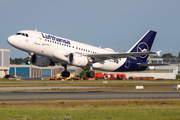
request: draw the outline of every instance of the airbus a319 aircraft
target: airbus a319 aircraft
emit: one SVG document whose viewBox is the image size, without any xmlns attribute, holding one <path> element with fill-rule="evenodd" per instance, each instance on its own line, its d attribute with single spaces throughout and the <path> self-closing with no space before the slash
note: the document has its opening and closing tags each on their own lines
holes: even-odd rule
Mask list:
<svg viewBox="0 0 180 120">
<path fill-rule="evenodd" d="M 156 52 L 150 51 L 155 37 L 157 32 L 150 30 L 131 48 L 127 52 L 123 53 L 118 53 L 109 48 L 105 48 L 97 47 L 91 45 L 85 44 L 64 38 L 48 34 L 41 32 L 29 30 L 24 30 L 18 32 L 14 35 L 8 37 L 8 43 L 14 47 L 21 50 L 29 53 L 31 61 L 34 65 L 42 67 L 53 66 L 57 63 L 61 63 L 65 70 L 61 73 L 62 77 L 69 77 L 70 73 L 67 69 L 67 64 L 72 65 L 80 67 L 88 68 L 89 70 L 86 75 L 88 77 L 94 77 L 94 69 L 105 71 L 119 72 L 128 71 L 141 71 L 146 70 L 148 66 L 155 65 L 153 64 L 147 64 L 147 59 L 150 54 L 160 54 L 160 51 Z"/>
</svg>

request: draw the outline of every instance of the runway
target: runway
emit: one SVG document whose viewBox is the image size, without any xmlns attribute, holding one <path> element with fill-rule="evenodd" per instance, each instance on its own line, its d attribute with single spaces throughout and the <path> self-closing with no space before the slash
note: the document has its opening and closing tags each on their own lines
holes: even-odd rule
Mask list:
<svg viewBox="0 0 180 120">
<path fill-rule="evenodd" d="M 44 86 L 38 87 L 40 86 L 36 87 L 0 87 L 0 90 L 34 90 L 38 89 L 39 90 L 54 89 L 84 89 L 93 88 L 97 88 L 94 86 Z"/>
<path fill-rule="evenodd" d="M 179 99 L 180 97 L 180 91 L 163 91 L 157 92 L 159 91 L 139 91 L 121 92 L 102 92 L 96 91 L 94 92 L 0 92 L 0 99 L 1 101 L 8 100 L 63 100 L 68 99 L 68 100 L 93 99 L 171 99 Z"/>
</svg>

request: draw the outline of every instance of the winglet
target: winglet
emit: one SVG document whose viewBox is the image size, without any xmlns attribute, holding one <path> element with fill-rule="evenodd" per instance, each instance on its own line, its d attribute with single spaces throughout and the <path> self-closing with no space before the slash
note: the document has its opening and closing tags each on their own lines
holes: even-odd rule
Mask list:
<svg viewBox="0 0 180 120">
<path fill-rule="evenodd" d="M 161 51 L 160 51 L 155 52 L 159 55 L 157 56 L 160 56 Z"/>
</svg>

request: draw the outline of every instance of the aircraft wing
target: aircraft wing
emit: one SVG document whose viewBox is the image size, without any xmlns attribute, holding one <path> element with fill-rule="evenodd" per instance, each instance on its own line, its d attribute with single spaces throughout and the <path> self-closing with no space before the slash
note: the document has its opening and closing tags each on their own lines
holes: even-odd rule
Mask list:
<svg viewBox="0 0 180 120">
<path fill-rule="evenodd" d="M 142 55 L 157 54 L 159 54 L 160 51 L 156 52 L 148 51 L 150 52 L 137 52 L 123 53 L 114 53 L 100 54 L 86 54 L 86 56 L 90 57 L 96 62 L 105 61 L 103 60 L 111 59 L 116 60 L 120 58 L 130 58 L 136 60 L 136 57 L 138 57 Z"/>
</svg>

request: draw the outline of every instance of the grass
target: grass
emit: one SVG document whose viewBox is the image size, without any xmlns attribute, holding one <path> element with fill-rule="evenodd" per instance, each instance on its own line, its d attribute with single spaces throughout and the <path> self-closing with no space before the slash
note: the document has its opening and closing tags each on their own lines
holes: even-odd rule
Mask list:
<svg viewBox="0 0 180 120">
<path fill-rule="evenodd" d="M 171 119 L 176 120 L 180 119 L 180 103 L 178 99 L 168 99 L 166 100 L 63 100 L 41 101 L 1 101 L 0 104 L 0 112 L 1 116 L 0 117 L 1 119 L 14 120 L 28 120 L 32 119 L 41 120 L 90 120 L 101 120 L 99 119 L 106 120 L 110 120 L 108 119 L 117 120 L 121 119 L 128 120 L 133 120 L 131 119 L 137 120 L 141 119 L 152 120 L 167 120 Z"/>
<path fill-rule="evenodd" d="M 81 81 L 75 81 L 71 82 L 67 81 L 64 82 L 60 81 L 19 81 L 15 82 L 15 80 L 13 83 L 11 82 L 6 83 L 0 82 L 0 87 L 31 87 L 56 86 L 92 86 L 96 88 L 93 88 L 82 89 L 74 88 L 66 89 L 54 88 L 50 89 L 34 90 L 0 90 L 0 92 L 44 92 L 48 92 L 72 91 L 173 91 L 173 85 L 180 83 L 180 80 L 179 82 L 169 81 L 163 81 L 159 82 L 155 81 L 143 81 L 125 80 L 127 81 L 114 80 L 112 81 L 110 80 L 109 79 L 107 84 L 103 84 L 102 80 L 92 81 L 84 81 L 79 80 Z M 140 90 L 136 90 L 135 87 L 136 85 L 140 85 L 144 86 L 144 89 Z M 178 92 L 180 90 L 179 88 Z M 160 85 L 162 86 L 157 86 Z"/>
<path fill-rule="evenodd" d="M 131 80 L 123 80 L 125 81 L 120 80 L 96 80 L 92 81 L 82 80 L 72 81 L 74 82 L 70 81 L 10 81 L 6 80 L 8 81 L 0 81 L 0 87 L 19 87 L 23 86 L 27 87 L 32 86 L 30 87 L 35 86 L 50 86 L 48 85 L 53 86 L 96 86 L 100 85 L 107 86 L 117 85 L 115 86 L 122 85 L 120 86 L 133 85 L 173 85 L 179 83 L 180 83 L 180 81 L 153 81 L 137 80 L 139 81 Z M 103 84 L 103 82 L 101 81 L 105 81 L 109 82 L 107 84 Z M 2 83 L 5 82 L 7 83 Z"/>
<path fill-rule="evenodd" d="M 16 109 L 12 110 L 8 110 L 0 111 L 0 113 L 4 113 L 3 114 L 1 117 L 1 119 L 13 120 L 25 120 L 30 119 L 43 120 L 81 120 L 79 119 L 90 120 L 94 119 L 97 120 L 106 120 L 110 119 L 115 120 L 123 119 L 130 120 L 134 119 L 135 120 L 140 120 L 138 119 L 147 120 L 169 120 L 173 119 L 173 120 L 177 119 L 178 120 L 180 117 L 180 115 L 177 107 L 176 109 L 174 108 L 165 110 L 165 108 L 159 107 L 149 107 L 151 106 L 137 107 L 134 108 L 130 107 L 124 107 L 118 106 L 116 107 L 108 107 L 90 108 L 85 110 L 79 109 L 69 110 L 68 108 L 64 109 L 56 109 L 50 110 L 52 109 L 48 108 L 41 110 L 33 110 L 35 109 L 28 110 L 30 109 L 22 110 L 18 110 Z M 14 113 L 16 114 L 11 114 Z"/>
<path fill-rule="evenodd" d="M 94 120 L 120 120 L 118 119 L 127 120 L 137 120 L 141 119 L 150 120 L 180 120 L 180 99 L 157 99 L 159 100 L 151 99 L 118 99 L 113 100 L 111 99 L 108 100 L 53 100 L 19 101 L 0 101 L 0 119 L 5 120 L 29 120 L 33 119 L 38 120 Z M 85 81 L 71 82 L 65 81 L 67 82 L 55 81 L 60 83 L 54 83 L 51 81 L 38 81 L 38 83 L 33 83 L 25 81 L 18 81 L 18 83 L 0 83 L 0 87 L 21 87 L 44 86 L 100 86 L 96 88 L 82 89 L 58 89 L 54 88 L 49 90 L 18 90 L 13 92 L 26 92 L 30 91 L 34 92 L 41 91 L 47 92 L 45 91 L 141 91 L 143 90 L 135 90 L 135 88 L 130 85 L 153 85 L 151 86 L 145 86 L 143 91 L 172 91 L 173 89 L 173 85 L 179 84 L 172 81 L 162 81 L 159 83 L 156 81 L 151 81 L 140 83 L 143 81 L 115 81 L 118 83 L 110 83 L 106 84 L 102 84 L 102 81 L 91 81 L 87 83 Z M 160 87 L 156 85 L 172 85 L 172 86 L 163 86 Z M 51 82 L 53 83 L 45 83 L 47 82 Z M 176 82 L 180 81 L 175 81 Z"/>
</svg>

